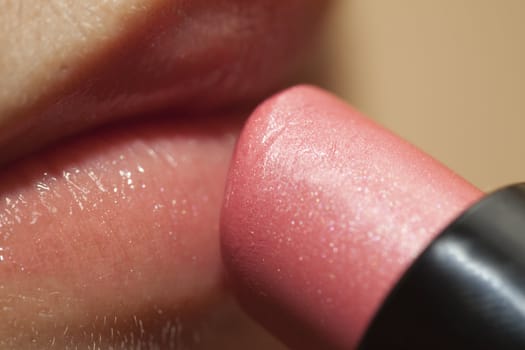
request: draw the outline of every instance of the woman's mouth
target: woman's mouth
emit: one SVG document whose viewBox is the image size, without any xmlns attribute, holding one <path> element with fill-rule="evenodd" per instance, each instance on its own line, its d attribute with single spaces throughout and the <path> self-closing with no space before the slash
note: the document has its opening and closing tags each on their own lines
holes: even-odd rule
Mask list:
<svg viewBox="0 0 525 350">
<path fill-rule="evenodd" d="M 0 142 L 4 145 L 16 143 L 16 147 L 2 148 L 0 158 L 5 162 L 61 137 L 114 120 L 140 114 L 146 115 L 153 110 L 168 107 L 173 110 L 210 111 L 256 101 L 284 82 L 296 67 L 305 46 L 314 31 L 321 9 L 326 7 L 323 1 L 252 1 L 248 3 L 230 0 L 204 1 L 135 0 L 131 1 L 102 1 L 68 4 L 61 1 L 52 1 L 31 7 L 22 5 L 7 7 L 0 16 L 7 29 L 2 35 L 9 48 L 0 58 L 3 80 L 0 89 Z"/>
<path fill-rule="evenodd" d="M 0 89 L 0 161 L 4 164 L 0 179 L 0 302 L 0 348 L 162 348 L 203 348 L 222 344 L 227 348 L 252 345 L 254 338 L 226 337 L 244 327 L 250 335 L 258 333 L 249 325 L 233 324 L 240 316 L 223 303 L 227 298 L 223 284 L 218 239 L 218 220 L 226 172 L 236 136 L 248 108 L 285 81 L 296 65 L 324 6 L 324 1 L 134 1 L 67 4 L 53 0 L 33 8 L 8 8 L 1 16 L 15 31 L 2 34 L 10 40 L 27 40 L 11 43 L 12 49 L 0 59 L 5 80 Z M 26 21 L 24 26 L 15 27 L 16 21 Z M 222 314 L 230 323 L 220 321 Z"/>
</svg>

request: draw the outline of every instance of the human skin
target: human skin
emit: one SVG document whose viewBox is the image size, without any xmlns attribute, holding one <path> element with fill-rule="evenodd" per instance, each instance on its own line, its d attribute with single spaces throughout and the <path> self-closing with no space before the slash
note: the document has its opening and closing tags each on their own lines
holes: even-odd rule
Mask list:
<svg viewBox="0 0 525 350">
<path fill-rule="evenodd" d="M 0 311 L 0 349 L 85 348 L 164 348 L 271 348 L 279 345 L 264 335 L 236 309 L 224 284 L 218 244 L 218 218 L 227 168 L 236 136 L 251 106 L 286 81 L 295 68 L 326 3 L 322 1 L 170 1 L 166 0 L 100 1 L 48 1 L 31 4 L 0 0 L 0 75 L 0 164 Z"/>
<path fill-rule="evenodd" d="M 115 120 L 165 107 L 194 110 L 210 110 L 258 100 L 287 79 L 289 73 L 297 64 L 302 49 L 316 27 L 316 23 L 327 2 L 319 0 L 299 1 L 260 0 L 247 2 L 235 0 L 135 0 L 97 1 L 49 0 L 31 4 L 0 0 L 0 49 L 0 73 L 2 77 L 0 92 L 0 144 L 16 143 L 16 147 L 2 148 L 0 154 L 2 160 L 8 160 L 67 134 Z"/>
</svg>

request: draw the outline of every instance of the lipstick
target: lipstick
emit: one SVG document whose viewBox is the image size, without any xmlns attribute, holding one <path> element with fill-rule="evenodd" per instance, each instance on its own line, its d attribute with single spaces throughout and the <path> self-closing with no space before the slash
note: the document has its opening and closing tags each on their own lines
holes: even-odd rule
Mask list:
<svg viewBox="0 0 525 350">
<path fill-rule="evenodd" d="M 523 186 L 513 186 L 487 196 L 428 155 L 365 117 L 335 97 L 316 88 L 300 86 L 285 91 L 269 99 L 256 109 L 248 121 L 237 144 L 228 177 L 221 221 L 221 243 L 223 259 L 239 301 L 246 311 L 290 347 L 300 349 L 525 349 L 525 234 L 525 190 Z"/>
</svg>

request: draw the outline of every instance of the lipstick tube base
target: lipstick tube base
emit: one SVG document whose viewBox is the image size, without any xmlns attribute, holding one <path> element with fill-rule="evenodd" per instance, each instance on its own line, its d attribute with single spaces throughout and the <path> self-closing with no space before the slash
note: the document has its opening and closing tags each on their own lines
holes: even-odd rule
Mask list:
<svg viewBox="0 0 525 350">
<path fill-rule="evenodd" d="M 486 196 L 457 218 L 430 244 L 404 275 L 394 288 L 372 321 L 360 345 L 359 350 L 392 349 L 414 350 L 499 349 L 514 350 L 525 349 L 525 183 L 504 188 Z"/>
</svg>

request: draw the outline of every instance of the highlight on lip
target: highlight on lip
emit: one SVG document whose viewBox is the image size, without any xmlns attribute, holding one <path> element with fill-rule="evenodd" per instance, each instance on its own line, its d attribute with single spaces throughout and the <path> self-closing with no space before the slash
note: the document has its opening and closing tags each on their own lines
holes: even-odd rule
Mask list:
<svg viewBox="0 0 525 350">
<path fill-rule="evenodd" d="M 223 257 L 232 282 L 245 309 L 289 345 L 298 349 L 355 349 L 368 324 L 384 298 L 413 260 L 448 222 L 481 196 L 481 192 L 430 157 L 361 115 L 336 97 L 313 87 L 295 87 L 278 94 L 265 102 L 252 114 L 238 141 L 229 174 L 221 221 L 221 233 Z"/>
<path fill-rule="evenodd" d="M 230 300 L 223 284 L 218 239 L 219 210 L 228 163 L 241 118 L 222 116 L 197 126 L 188 121 L 172 121 L 169 116 L 131 124 L 125 127 L 113 126 L 74 140 L 67 140 L 54 147 L 12 165 L 0 178 L 0 318 L 0 347 L 8 349 L 77 348 L 97 348 L 197 349 L 218 346 L 243 348 L 258 338 L 265 347 L 272 342 L 241 314 Z"/>
</svg>

